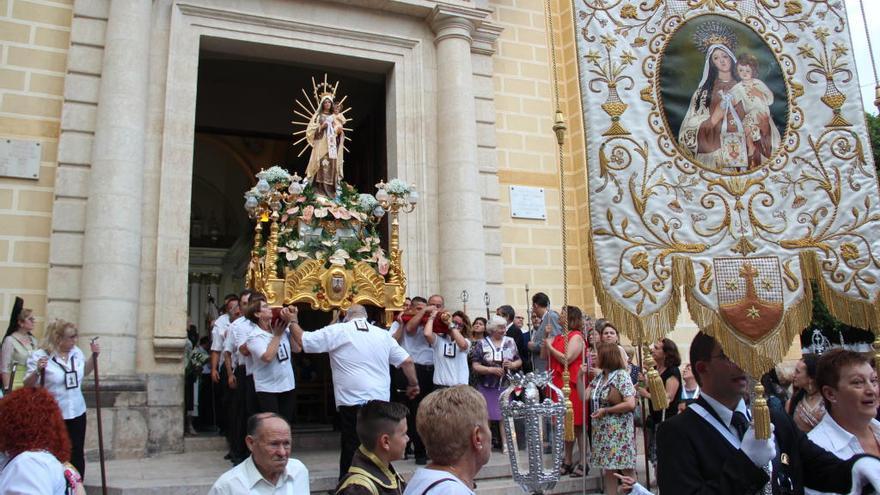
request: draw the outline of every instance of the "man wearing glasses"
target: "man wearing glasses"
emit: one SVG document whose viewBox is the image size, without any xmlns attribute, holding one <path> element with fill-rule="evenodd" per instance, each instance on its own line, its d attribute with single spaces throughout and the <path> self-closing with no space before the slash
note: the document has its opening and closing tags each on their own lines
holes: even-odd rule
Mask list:
<svg viewBox="0 0 880 495">
<path fill-rule="evenodd" d="M 658 453 L 658 485 L 661 492 L 682 495 L 702 494 L 741 495 L 763 493 L 765 485 L 770 482 L 773 494 L 804 494 L 804 487 L 835 493 L 849 493 L 854 485 L 880 490 L 880 459 L 866 455 L 856 456 L 844 461 L 814 444 L 797 428 L 788 416 L 777 411 L 770 411 L 774 434 L 767 440 L 757 440 L 744 399 L 748 392 L 749 381 L 744 371 L 727 357 L 715 339 L 699 332 L 691 344 L 690 359 L 693 373 L 701 389 L 701 396 L 682 413 L 671 418 L 660 426 L 657 437 Z"/>
</svg>

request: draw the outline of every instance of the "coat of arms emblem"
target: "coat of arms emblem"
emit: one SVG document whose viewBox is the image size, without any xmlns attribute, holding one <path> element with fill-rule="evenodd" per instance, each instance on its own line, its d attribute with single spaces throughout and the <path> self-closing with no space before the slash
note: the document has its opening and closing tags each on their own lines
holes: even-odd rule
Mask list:
<svg viewBox="0 0 880 495">
<path fill-rule="evenodd" d="M 723 320 L 738 333 L 754 342 L 759 340 L 778 326 L 784 313 L 784 298 L 781 273 L 778 257 L 750 257 L 748 258 L 714 258 L 714 265 L 716 277 L 719 312 Z"/>
</svg>

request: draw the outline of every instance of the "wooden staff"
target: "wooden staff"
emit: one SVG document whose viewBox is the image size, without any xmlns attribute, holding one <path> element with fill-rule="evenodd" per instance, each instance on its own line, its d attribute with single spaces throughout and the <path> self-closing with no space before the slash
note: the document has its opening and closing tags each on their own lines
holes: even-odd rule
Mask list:
<svg viewBox="0 0 880 495">
<path fill-rule="evenodd" d="M 487 323 L 490 319 L 490 307 L 489 309 L 490 300 L 488 292 L 484 292 L 484 302 L 486 306 L 486 315 Z M 488 327 L 488 322 L 487 325 Z"/>
<path fill-rule="evenodd" d="M 107 495 L 106 475 L 104 449 L 100 398 L 100 391 L 98 365 L 98 356 L 93 353 L 92 356 L 94 373 L 95 393 L 95 405 L 97 417 L 97 421 L 99 456 L 101 476 L 102 495 Z M 99 338 L 95 336 L 90 343 L 93 343 Z"/>
<path fill-rule="evenodd" d="M 15 377 L 17 370 L 18 363 L 17 362 L 13 362 L 9 381 L 9 385 L 7 389 L 3 391 L 5 395 L 7 395 L 12 392 L 13 388 L 13 385 Z"/>
</svg>

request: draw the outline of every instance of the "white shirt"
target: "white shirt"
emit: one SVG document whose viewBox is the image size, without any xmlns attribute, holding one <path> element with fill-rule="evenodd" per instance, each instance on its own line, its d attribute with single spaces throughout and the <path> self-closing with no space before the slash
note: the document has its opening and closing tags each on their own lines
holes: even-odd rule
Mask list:
<svg viewBox="0 0 880 495">
<path fill-rule="evenodd" d="M 281 393 L 295 389 L 295 382 L 290 345 L 290 331 L 286 330 L 280 341 L 275 357 L 268 363 L 264 362 L 261 357 L 267 350 L 273 338 L 272 334 L 261 329 L 251 333 L 247 341 L 247 346 L 253 358 L 253 374 L 256 392 Z"/>
<path fill-rule="evenodd" d="M 251 334 L 258 331 L 263 332 L 256 324 L 244 317 L 240 317 L 231 324 L 228 331 L 232 332 L 231 338 L 227 338 L 224 351 L 233 355 L 233 360 L 235 365 L 244 365 L 248 376 L 252 375 L 254 363 L 253 356 L 245 356 L 240 353 L 239 348 L 247 341 Z"/>
<path fill-rule="evenodd" d="M 0 473 L 0 494 L 9 495 L 65 495 L 67 487 L 64 473 L 66 468 L 51 454 L 44 451 L 28 451 L 18 455 L 9 462 Z"/>
<path fill-rule="evenodd" d="M 735 411 L 728 408 L 710 396 L 704 393 L 701 397 L 711 406 L 723 423 L 734 436 L 738 438 L 738 432 L 731 422 Z M 741 399 L 737 405 L 735 410 L 740 412 L 748 419 L 752 418 L 745 404 L 744 400 Z"/>
<path fill-rule="evenodd" d="M 214 484 L 208 494 L 209 495 L 309 495 L 310 490 L 308 469 L 298 460 L 289 458 L 284 475 L 280 476 L 278 481 L 274 486 L 261 475 L 254 463 L 251 455 L 246 460 L 222 475 Z"/>
<path fill-rule="evenodd" d="M 456 341 L 447 335 L 439 334 L 435 334 L 435 338 L 433 346 L 433 359 L 435 367 L 433 377 L 433 383 L 436 385 L 448 386 L 463 385 L 467 385 L 469 381 L 469 369 L 467 356 L 470 349 L 470 342 L 466 341 L 468 345 L 467 349 L 461 350 Z M 448 357 L 446 352 L 454 352 L 454 357 Z"/>
<path fill-rule="evenodd" d="M 57 401 L 61 410 L 63 418 L 67 420 L 77 418 L 86 412 L 86 406 L 82 391 L 82 382 L 84 374 L 85 360 L 84 353 L 76 345 L 71 349 L 67 362 L 55 353 L 50 356 L 45 371 L 45 387 Z M 27 363 L 27 375 L 37 371 L 37 361 L 48 354 L 42 349 L 38 349 L 31 354 Z M 75 387 L 67 389 L 66 374 L 69 370 L 75 372 Z M 39 375 L 36 383 L 39 384 Z"/>
<path fill-rule="evenodd" d="M 390 386 L 389 364 L 399 367 L 409 356 L 387 330 L 368 324 L 365 318 L 356 318 L 349 322 L 333 324 L 316 331 L 304 333 L 302 338 L 303 350 L 308 353 L 329 352 L 335 399 L 337 407 L 361 405 L 370 400 L 389 400 Z"/>
<path fill-rule="evenodd" d="M 845 460 L 850 458 L 854 455 L 864 453 L 859 440 L 853 435 L 844 429 L 832 418 L 831 414 L 825 414 L 824 418 L 807 434 L 807 437 L 817 445 L 830 452 L 839 458 Z M 876 438 L 880 441 L 880 423 L 876 419 L 872 419 L 870 425 Z M 805 495 L 821 495 L 831 492 L 822 492 L 805 488 Z"/>
<path fill-rule="evenodd" d="M 223 314 L 215 320 L 215 322 L 211 332 L 212 340 L 210 350 L 214 352 L 222 352 L 224 348 L 224 343 L 230 323 L 228 314 Z"/>
<path fill-rule="evenodd" d="M 424 335 L 424 326 L 420 325 L 416 329 L 415 333 L 411 334 L 404 328 L 402 345 L 412 358 L 415 363 L 421 365 L 434 365 L 434 354 Z"/>
<path fill-rule="evenodd" d="M 442 479 L 446 479 L 451 480 L 439 483 L 429 490 L 429 495 L 474 495 L 474 492 L 450 472 L 427 468 L 420 468 L 414 474 L 412 478 L 408 483 L 403 495 L 421 495 L 435 482 Z"/>
</svg>

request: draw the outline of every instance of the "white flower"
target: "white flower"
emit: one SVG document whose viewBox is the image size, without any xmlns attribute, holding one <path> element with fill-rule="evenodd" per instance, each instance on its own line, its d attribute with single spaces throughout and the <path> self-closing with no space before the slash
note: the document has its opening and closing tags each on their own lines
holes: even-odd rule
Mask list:
<svg viewBox="0 0 880 495">
<path fill-rule="evenodd" d="M 317 218 L 323 218 L 327 216 L 328 212 L 328 208 L 324 207 L 319 207 L 321 208 L 316 208 L 314 211 L 314 216 Z"/>
<path fill-rule="evenodd" d="M 285 256 L 288 261 L 294 261 L 300 258 L 306 258 L 308 257 L 307 253 L 300 251 L 292 251 L 292 250 L 287 252 Z"/>
<path fill-rule="evenodd" d="M 337 249 L 329 259 L 330 263 L 333 265 L 344 266 L 349 258 L 350 260 L 350 255 L 343 249 Z"/>
<path fill-rule="evenodd" d="M 358 204 L 361 210 L 368 212 L 372 211 L 373 208 L 378 205 L 378 202 L 374 196 L 370 194 L 365 193 L 361 193 L 359 196 Z"/>
<path fill-rule="evenodd" d="M 334 245 L 334 241 L 332 240 L 324 240 L 326 241 L 321 241 L 321 245 L 322 244 L 328 247 L 332 247 Z"/>
<path fill-rule="evenodd" d="M 274 166 L 262 171 L 256 175 L 258 179 L 264 179 L 271 184 L 283 183 L 286 184 L 290 183 L 291 178 L 290 174 L 282 168 L 278 166 Z"/>
<path fill-rule="evenodd" d="M 385 188 L 388 193 L 394 195 L 401 196 L 406 194 L 410 192 L 410 187 L 405 181 L 395 178 L 390 180 L 387 184 Z"/>
</svg>

